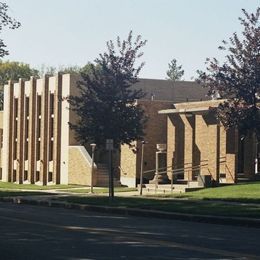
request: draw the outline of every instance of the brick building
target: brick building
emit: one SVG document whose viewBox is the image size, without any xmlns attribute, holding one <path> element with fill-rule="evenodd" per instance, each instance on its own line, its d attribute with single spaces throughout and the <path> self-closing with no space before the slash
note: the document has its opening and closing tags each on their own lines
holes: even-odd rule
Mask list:
<svg viewBox="0 0 260 260">
<path fill-rule="evenodd" d="M 70 95 L 77 95 L 76 83 L 78 79 L 78 75 L 60 74 L 54 77 L 45 77 L 41 79 L 32 78 L 28 81 L 21 80 L 17 83 L 9 82 L 4 89 L 4 111 L 0 112 L 0 135 L 1 141 L 0 166 L 0 179 L 7 182 L 24 183 L 34 183 L 39 185 L 64 184 L 80 184 L 89 185 L 91 181 L 91 154 L 75 140 L 73 131 L 69 127 L 68 122 L 75 122 L 76 116 L 70 109 L 66 97 Z M 156 143 L 167 143 L 168 150 L 167 155 L 167 163 L 169 168 L 183 167 L 181 165 L 192 165 L 208 159 L 212 176 L 217 179 L 220 174 L 215 172 L 222 172 L 219 156 L 226 156 L 226 160 L 229 162 L 228 167 L 234 177 L 237 172 L 237 163 L 238 153 L 224 153 L 226 141 L 237 136 L 227 133 L 223 134 L 223 138 L 218 141 L 214 138 L 208 138 L 208 144 L 207 148 L 203 146 L 204 132 L 208 130 L 208 136 L 221 136 L 224 131 L 216 122 L 209 126 L 206 122 L 204 116 L 194 107 L 204 107 L 204 113 L 213 101 L 206 101 L 206 91 L 193 82 L 174 82 L 163 80 L 142 79 L 132 88 L 141 88 L 146 92 L 146 96 L 137 102 L 142 105 L 149 118 L 146 128 L 146 151 L 144 156 L 145 170 L 155 169 L 155 161 Z M 122 146 L 118 167 L 121 183 L 130 186 L 135 186 L 139 177 L 140 161 L 140 142 L 135 142 L 138 153 L 133 153 L 129 146 Z M 108 177 L 104 165 L 95 163 L 94 185 L 104 185 Z M 193 119 L 189 119 L 181 111 L 182 107 L 191 109 Z M 221 143 L 218 153 L 212 153 L 211 158 L 208 154 L 216 148 L 216 142 Z M 249 148 L 244 151 L 249 151 L 253 145 L 253 140 L 247 142 Z M 245 165 L 245 169 L 251 173 L 251 166 Z M 189 179 L 189 174 L 184 173 L 184 178 Z M 250 152 L 245 152 L 245 156 L 250 156 Z M 234 141 L 234 150 L 238 144 Z M 154 173 L 147 177 L 152 178 Z M 182 124 L 178 125 L 181 118 Z M 200 153 L 195 152 L 200 148 Z"/>
</svg>

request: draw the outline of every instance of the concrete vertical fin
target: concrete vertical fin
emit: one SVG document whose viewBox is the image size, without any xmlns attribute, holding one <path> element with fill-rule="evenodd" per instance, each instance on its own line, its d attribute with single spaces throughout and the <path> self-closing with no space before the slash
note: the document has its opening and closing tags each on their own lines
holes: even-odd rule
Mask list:
<svg viewBox="0 0 260 260">
<path fill-rule="evenodd" d="M 29 121 L 28 148 L 29 155 L 28 158 L 28 179 L 31 184 L 35 183 L 36 162 L 36 80 L 33 76 L 30 79 L 30 87 L 29 108 Z"/>
<path fill-rule="evenodd" d="M 18 113 L 17 142 L 17 158 L 16 177 L 16 181 L 20 184 L 24 183 L 23 182 L 24 168 L 24 153 L 25 135 L 24 131 L 25 125 L 25 86 L 24 81 L 23 79 L 19 79 L 19 87 L 18 108 Z"/>
<path fill-rule="evenodd" d="M 6 182 L 11 180 L 11 178 L 13 174 L 13 146 L 14 138 L 13 133 L 14 113 L 13 109 L 14 105 L 14 85 L 12 81 L 8 81 L 8 85 L 5 85 L 4 90 L 4 119 L 3 125 L 4 123 L 3 140 L 3 161 L 2 165 L 3 169 L 2 180 Z"/>
<path fill-rule="evenodd" d="M 49 162 L 48 161 L 48 153 L 49 147 L 48 149 L 49 130 L 49 126 L 48 128 L 49 122 L 49 80 L 48 76 L 45 75 L 43 79 L 42 85 L 41 106 L 41 125 L 40 136 L 41 140 L 40 147 L 40 181 L 41 181 L 43 185 L 47 185 L 47 178 Z"/>
<path fill-rule="evenodd" d="M 59 184 L 60 182 L 60 177 L 61 149 L 60 151 L 61 143 L 61 115 L 62 95 L 62 74 L 58 73 L 56 77 L 55 89 L 54 94 L 54 116 L 53 137 L 53 165 L 53 175 L 54 183 Z"/>
</svg>

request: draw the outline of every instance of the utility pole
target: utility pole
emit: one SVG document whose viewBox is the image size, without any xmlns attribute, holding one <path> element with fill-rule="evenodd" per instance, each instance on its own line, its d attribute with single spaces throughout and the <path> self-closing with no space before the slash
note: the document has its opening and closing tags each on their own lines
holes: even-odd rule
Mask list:
<svg viewBox="0 0 260 260">
<path fill-rule="evenodd" d="M 94 163 L 95 149 L 96 145 L 95 143 L 91 143 L 90 145 L 92 149 L 92 154 L 91 169 L 91 193 L 93 193 L 93 185 L 94 169 Z"/>
<path fill-rule="evenodd" d="M 140 177 L 140 195 L 142 195 L 143 181 L 143 163 L 144 151 L 144 147 L 146 143 L 147 145 L 147 142 L 143 141 L 140 143 L 142 144 L 141 149 L 141 162 Z"/>
<path fill-rule="evenodd" d="M 106 150 L 108 150 L 108 155 L 109 171 L 109 198 L 110 202 L 112 202 L 114 198 L 114 186 L 113 177 L 112 160 L 113 143 L 113 139 L 107 139 L 106 142 Z"/>
</svg>

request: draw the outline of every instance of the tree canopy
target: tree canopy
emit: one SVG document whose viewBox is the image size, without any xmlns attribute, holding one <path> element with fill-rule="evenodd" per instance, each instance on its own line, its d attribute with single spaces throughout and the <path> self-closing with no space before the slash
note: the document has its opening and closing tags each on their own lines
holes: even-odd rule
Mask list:
<svg viewBox="0 0 260 260">
<path fill-rule="evenodd" d="M 182 65 L 177 66 L 177 61 L 176 59 L 172 59 L 170 63 L 168 65 L 168 69 L 166 73 L 167 74 L 167 78 L 166 79 L 174 81 L 181 80 L 184 74 L 184 70 L 182 69 Z"/>
<path fill-rule="evenodd" d="M 38 70 L 31 68 L 29 64 L 21 63 L 23 62 L 9 61 L 4 61 L 6 62 L 0 61 L 0 84 L 1 86 L 8 83 L 8 80 L 11 80 L 18 81 L 20 77 L 21 78 L 28 80 L 30 77 L 31 76 L 38 76 Z"/>
<path fill-rule="evenodd" d="M 223 45 L 218 48 L 227 52 L 225 63 L 221 64 L 217 59 L 207 59 L 207 68 L 206 72 L 199 72 L 199 83 L 209 88 L 209 95 L 217 96 L 226 100 L 220 104 L 217 110 L 217 116 L 226 128 L 235 127 L 239 129 L 241 134 L 255 133 L 260 140 L 260 8 L 258 8 L 255 13 L 248 13 L 246 10 L 242 9 L 244 16 L 239 18 L 241 24 L 243 29 L 241 38 L 237 33 L 233 33 L 228 42 L 223 40 Z"/>
<path fill-rule="evenodd" d="M 42 77 L 46 74 L 50 76 L 53 76 L 58 73 L 58 72 L 63 74 L 70 73 L 80 73 L 82 69 L 83 70 L 86 65 L 82 67 L 78 66 L 61 66 L 57 67 L 53 66 L 47 66 L 43 64 L 42 64 L 41 68 L 40 68 L 38 73 L 40 77 Z"/>
<path fill-rule="evenodd" d="M 80 91 L 80 95 L 76 96 L 72 96 L 68 99 L 78 116 L 78 121 L 75 125 L 71 124 L 71 126 L 75 131 L 78 138 L 84 145 L 90 142 L 94 142 L 100 146 L 104 146 L 106 139 L 113 139 L 114 143 L 117 147 L 121 144 L 129 144 L 134 140 L 141 139 L 144 134 L 143 130 L 145 118 L 144 113 L 140 106 L 136 104 L 136 100 L 144 96 L 143 90 L 134 90 L 131 86 L 138 81 L 138 75 L 144 64 L 143 62 L 136 66 L 137 60 L 143 55 L 141 49 L 146 43 L 139 34 L 134 40 L 131 30 L 127 39 L 122 41 L 118 36 L 116 43 L 112 41 L 107 41 L 107 51 L 100 55 L 93 64 L 89 64 L 85 71 L 81 72 L 82 79 L 78 83 L 78 87 Z"/>
<path fill-rule="evenodd" d="M 19 62 L 11 61 L 0 61 L 0 110 L 4 109 L 3 108 L 3 99 L 4 101 L 3 92 L 3 86 L 8 83 L 8 80 L 18 81 L 20 77 L 21 78 L 28 80 L 31 76 L 38 76 L 38 70 L 32 68 L 27 64 Z"/>
</svg>

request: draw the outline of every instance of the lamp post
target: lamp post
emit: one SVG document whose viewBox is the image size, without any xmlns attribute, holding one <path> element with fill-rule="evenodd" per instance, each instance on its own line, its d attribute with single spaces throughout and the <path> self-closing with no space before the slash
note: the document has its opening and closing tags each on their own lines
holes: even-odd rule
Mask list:
<svg viewBox="0 0 260 260">
<path fill-rule="evenodd" d="M 140 195 L 142 195 L 143 177 L 143 163 L 144 151 L 144 147 L 146 143 L 147 145 L 147 142 L 143 141 L 142 140 L 141 153 L 141 162 L 140 177 Z"/>
<path fill-rule="evenodd" d="M 94 168 L 94 161 L 95 149 L 96 145 L 95 143 L 91 143 L 90 145 L 92 149 L 92 154 L 91 169 L 91 193 L 93 193 L 93 184 Z"/>
</svg>

